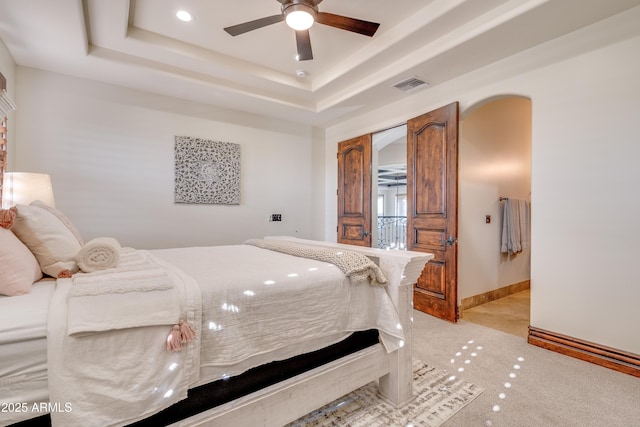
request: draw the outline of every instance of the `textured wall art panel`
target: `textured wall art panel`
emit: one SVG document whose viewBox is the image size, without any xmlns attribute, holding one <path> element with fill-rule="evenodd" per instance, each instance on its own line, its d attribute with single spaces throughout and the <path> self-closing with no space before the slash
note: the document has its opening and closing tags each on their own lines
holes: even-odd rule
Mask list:
<svg viewBox="0 0 640 427">
<path fill-rule="evenodd" d="M 204 204 L 240 204 L 240 145 L 226 142 L 222 142 L 185 136 L 175 136 L 175 203 Z"/>
</svg>

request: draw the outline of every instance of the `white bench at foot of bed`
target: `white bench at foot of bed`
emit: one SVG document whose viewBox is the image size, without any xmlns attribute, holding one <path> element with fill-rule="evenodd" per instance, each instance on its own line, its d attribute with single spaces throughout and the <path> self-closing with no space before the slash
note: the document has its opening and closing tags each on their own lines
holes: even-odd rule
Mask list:
<svg viewBox="0 0 640 427">
<path fill-rule="evenodd" d="M 265 238 L 283 240 L 310 245 L 356 251 L 369 257 L 380 266 L 388 280 L 387 290 L 398 312 L 405 336 L 405 345 L 400 349 L 388 354 L 380 344 L 370 347 L 241 398 L 196 415 L 172 425 L 176 427 L 199 426 L 215 426 L 280 427 L 364 385 L 377 380 L 379 393 L 386 399 L 397 406 L 401 406 L 409 402 L 413 397 L 412 350 L 412 335 L 413 287 L 427 262 L 433 258 L 432 254 L 407 251 L 393 251 L 301 239 L 283 236 Z"/>
</svg>

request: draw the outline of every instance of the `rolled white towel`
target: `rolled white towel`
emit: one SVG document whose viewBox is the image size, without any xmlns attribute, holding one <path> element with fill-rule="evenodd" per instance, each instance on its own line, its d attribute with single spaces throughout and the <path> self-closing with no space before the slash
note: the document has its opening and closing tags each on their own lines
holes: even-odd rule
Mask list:
<svg viewBox="0 0 640 427">
<path fill-rule="evenodd" d="M 90 240 L 82 247 L 76 256 L 76 261 L 81 270 L 86 273 L 117 267 L 120 258 L 121 246 L 119 242 L 114 238 L 108 237 L 101 237 Z"/>
</svg>

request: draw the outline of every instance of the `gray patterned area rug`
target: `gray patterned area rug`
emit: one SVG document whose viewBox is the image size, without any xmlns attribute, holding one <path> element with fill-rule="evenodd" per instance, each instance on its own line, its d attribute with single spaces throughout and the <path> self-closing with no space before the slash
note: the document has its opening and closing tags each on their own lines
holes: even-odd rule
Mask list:
<svg viewBox="0 0 640 427">
<path fill-rule="evenodd" d="M 286 427 L 306 427 L 311 426 L 326 427 L 330 426 L 349 427 L 389 427 L 422 426 L 435 427 L 439 426 L 482 393 L 484 389 L 448 373 L 429 366 L 414 358 L 413 362 L 414 376 L 414 389 L 415 399 L 403 407 L 398 409 L 378 396 L 376 384 L 370 383 L 331 403 L 291 423 Z"/>
</svg>

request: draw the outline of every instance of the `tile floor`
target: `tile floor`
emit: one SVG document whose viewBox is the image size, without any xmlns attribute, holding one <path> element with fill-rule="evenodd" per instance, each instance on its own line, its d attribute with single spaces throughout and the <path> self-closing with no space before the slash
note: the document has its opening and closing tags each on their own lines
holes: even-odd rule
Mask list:
<svg viewBox="0 0 640 427">
<path fill-rule="evenodd" d="M 461 318 L 466 321 L 478 324 L 508 333 L 526 338 L 528 334 L 528 327 L 530 323 L 530 290 L 525 290 L 463 311 Z"/>
</svg>

